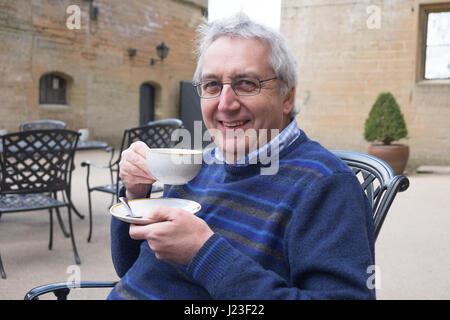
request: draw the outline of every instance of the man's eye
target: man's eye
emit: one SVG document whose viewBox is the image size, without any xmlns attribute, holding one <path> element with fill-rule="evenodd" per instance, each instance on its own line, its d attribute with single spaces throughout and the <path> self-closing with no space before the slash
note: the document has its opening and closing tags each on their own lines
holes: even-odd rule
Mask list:
<svg viewBox="0 0 450 320">
<path fill-rule="evenodd" d="M 242 91 L 247 92 L 251 92 L 257 89 L 258 85 L 255 80 L 249 79 L 239 79 L 235 84 L 236 89 Z"/>
<path fill-rule="evenodd" d="M 219 86 L 219 85 L 218 81 L 207 81 L 208 82 L 204 82 L 202 85 L 203 90 L 214 90 L 218 88 Z"/>
</svg>

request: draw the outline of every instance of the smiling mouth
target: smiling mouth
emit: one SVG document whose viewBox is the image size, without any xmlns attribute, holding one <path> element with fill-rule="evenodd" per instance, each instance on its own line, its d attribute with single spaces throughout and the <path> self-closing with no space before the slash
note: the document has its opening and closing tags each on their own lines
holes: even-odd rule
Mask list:
<svg viewBox="0 0 450 320">
<path fill-rule="evenodd" d="M 249 122 L 249 120 L 243 120 L 245 121 L 228 122 L 220 121 L 218 122 L 226 128 L 236 128 L 244 125 Z"/>
</svg>

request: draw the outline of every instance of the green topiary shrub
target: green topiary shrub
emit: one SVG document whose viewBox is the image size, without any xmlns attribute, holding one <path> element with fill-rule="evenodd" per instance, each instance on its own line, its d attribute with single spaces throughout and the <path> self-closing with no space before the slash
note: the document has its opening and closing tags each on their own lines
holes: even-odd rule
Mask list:
<svg viewBox="0 0 450 320">
<path fill-rule="evenodd" d="M 403 115 L 400 110 L 400 108 L 391 92 L 389 92 L 379 94 L 379 95 L 371 110 L 365 123 L 364 137 L 368 142 L 379 141 L 388 146 L 392 142 L 398 140 L 407 136 L 407 130 L 405 121 Z"/>
</svg>

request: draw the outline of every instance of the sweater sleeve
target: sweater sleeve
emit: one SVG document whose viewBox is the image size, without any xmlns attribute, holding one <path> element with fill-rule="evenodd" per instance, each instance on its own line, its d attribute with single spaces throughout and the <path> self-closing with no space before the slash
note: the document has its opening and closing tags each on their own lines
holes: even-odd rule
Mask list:
<svg viewBox="0 0 450 320">
<path fill-rule="evenodd" d="M 114 217 L 112 217 L 110 226 L 111 246 L 112 259 L 115 270 L 119 277 L 123 277 L 138 258 L 140 251 L 140 246 L 143 241 L 141 240 L 134 240 L 129 237 L 129 223 L 121 221 Z M 119 191 L 118 196 L 121 197 L 126 197 L 126 188 L 122 187 Z M 148 199 L 151 195 L 152 187 L 151 185 L 146 195 Z M 164 193 L 163 197 L 166 195 L 168 186 L 164 185 Z"/>
<path fill-rule="evenodd" d="M 284 239 L 286 262 L 289 266 L 290 276 L 287 280 L 272 271 L 266 269 L 230 244 L 225 237 L 215 234 L 207 241 L 188 266 L 191 277 L 207 289 L 213 298 L 220 299 L 375 299 L 375 292 L 367 286 L 368 273 L 367 268 L 374 263 L 374 248 L 372 216 L 370 206 L 356 178 L 351 174 L 335 174 L 321 179 L 307 190 L 298 204 L 288 225 Z"/>
<path fill-rule="evenodd" d="M 128 270 L 134 263 L 138 257 L 140 252 L 140 245 L 142 241 L 132 240 L 129 235 L 129 223 L 125 222 L 119 220 L 112 216 L 110 228 L 111 238 L 111 247 L 112 259 L 114 267 L 118 276 L 123 277 Z"/>
</svg>

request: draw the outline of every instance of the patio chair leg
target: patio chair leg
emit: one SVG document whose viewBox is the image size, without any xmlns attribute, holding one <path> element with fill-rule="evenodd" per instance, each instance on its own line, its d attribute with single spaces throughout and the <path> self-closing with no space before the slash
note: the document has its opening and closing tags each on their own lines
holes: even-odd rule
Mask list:
<svg viewBox="0 0 450 320">
<path fill-rule="evenodd" d="M 62 219 L 60 213 L 59 208 L 55 208 L 56 210 L 58 223 L 59 223 L 61 230 L 64 236 L 65 237 L 67 238 L 71 235 L 67 232 Z"/>
<path fill-rule="evenodd" d="M 58 300 L 67 300 L 67 297 L 70 292 L 70 289 L 68 288 L 61 288 L 63 289 L 56 290 L 53 292 L 57 299 Z"/>
<path fill-rule="evenodd" d="M 6 279 L 6 273 L 5 273 L 1 257 L 1 254 L 0 256 L 0 272 L 1 278 Z"/>
<path fill-rule="evenodd" d="M 71 239 L 72 245 L 74 253 L 75 260 L 76 264 L 81 264 L 81 261 L 79 257 L 75 242 L 73 229 L 72 222 L 71 207 L 69 204 L 68 209 L 69 224 Z"/>
<path fill-rule="evenodd" d="M 50 225 L 50 231 L 49 240 L 48 249 L 51 250 L 52 250 L 53 236 L 53 210 L 51 209 L 49 209 Z"/>
<path fill-rule="evenodd" d="M 87 240 L 87 242 L 89 242 L 91 241 L 92 233 L 92 209 L 91 196 L 89 191 L 88 193 L 88 197 L 89 215 L 89 232 Z"/>
<path fill-rule="evenodd" d="M 82 220 L 84 219 L 84 215 L 81 214 L 72 203 L 71 207 L 72 205 L 72 208 L 77 216 Z"/>
<path fill-rule="evenodd" d="M 74 211 L 77 216 L 82 220 L 84 219 L 84 215 L 83 215 L 80 213 L 79 212 L 70 200 L 69 201 L 70 205 Z M 71 199 L 70 189 L 69 191 L 68 189 L 67 194 L 67 198 L 70 199 Z M 63 192 L 63 196 L 65 200 L 64 194 Z M 67 202 L 66 200 L 65 202 Z"/>
<path fill-rule="evenodd" d="M 70 236 L 68 232 L 67 232 L 60 214 L 59 207 L 56 207 L 55 210 L 56 210 L 58 223 L 60 226 L 61 230 L 63 233 L 64 237 L 68 238 Z M 56 200 L 58 196 L 57 192 L 53 192 L 53 196 L 54 196 Z M 63 197 L 65 203 L 66 201 L 64 194 L 63 192 Z"/>
<path fill-rule="evenodd" d="M 73 204 L 71 204 L 72 207 L 76 215 L 82 220 L 84 219 L 84 215 L 83 215 L 77 210 Z M 64 193 L 62 194 L 64 202 L 67 202 L 65 194 Z M 67 192 L 70 198 L 70 191 L 67 191 Z"/>
</svg>

